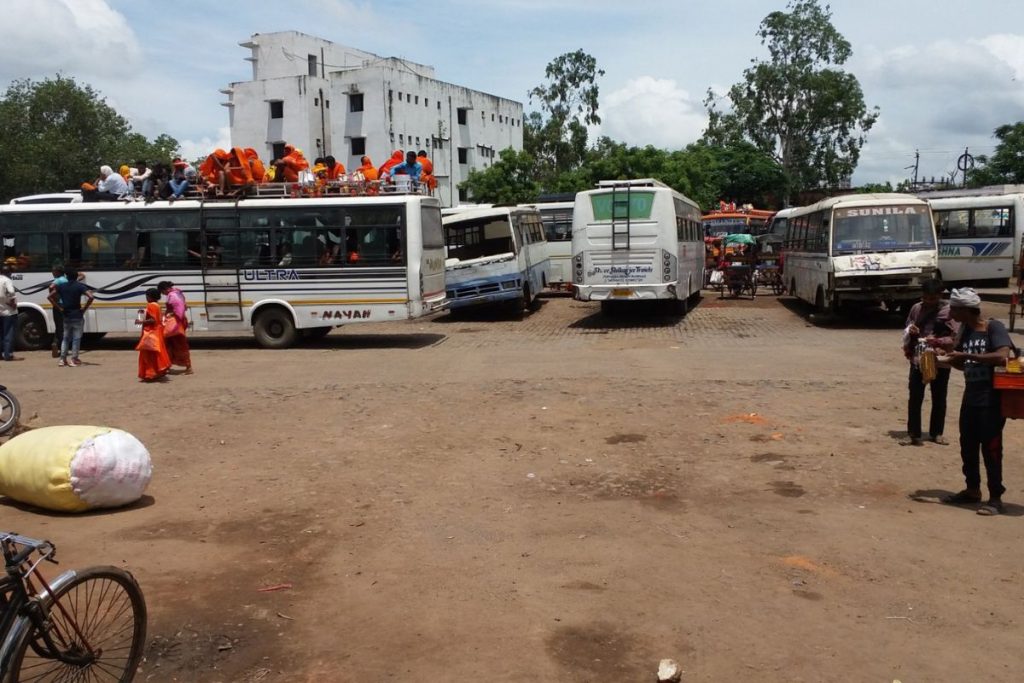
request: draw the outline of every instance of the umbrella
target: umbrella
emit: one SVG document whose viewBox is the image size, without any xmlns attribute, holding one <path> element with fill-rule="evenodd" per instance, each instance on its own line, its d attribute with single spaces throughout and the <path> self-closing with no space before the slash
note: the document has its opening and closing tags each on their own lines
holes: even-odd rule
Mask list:
<svg viewBox="0 0 1024 683">
<path fill-rule="evenodd" d="M 729 234 L 724 237 L 724 244 L 742 244 L 753 245 L 756 241 L 752 235 L 746 234 Z"/>
</svg>

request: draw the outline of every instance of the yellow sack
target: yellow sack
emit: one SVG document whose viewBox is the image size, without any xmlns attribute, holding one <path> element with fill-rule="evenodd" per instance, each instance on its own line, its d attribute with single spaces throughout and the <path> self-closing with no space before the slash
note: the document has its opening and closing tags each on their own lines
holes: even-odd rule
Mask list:
<svg viewBox="0 0 1024 683">
<path fill-rule="evenodd" d="M 152 467 L 150 455 L 143 444 L 126 432 L 112 428 L 91 426 L 53 426 L 30 431 L 17 436 L 0 447 L 0 493 L 17 501 L 56 511 L 77 512 L 95 508 L 122 506 L 138 500 L 151 479 Z"/>
</svg>

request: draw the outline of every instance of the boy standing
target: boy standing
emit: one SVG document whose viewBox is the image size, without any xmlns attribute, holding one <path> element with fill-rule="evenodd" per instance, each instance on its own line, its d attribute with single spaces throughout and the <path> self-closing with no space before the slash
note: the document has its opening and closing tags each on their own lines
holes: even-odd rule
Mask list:
<svg viewBox="0 0 1024 683">
<path fill-rule="evenodd" d="M 63 316 L 63 339 L 60 352 L 59 366 L 77 367 L 81 365 L 79 358 L 80 343 L 84 330 L 84 315 L 95 299 L 90 287 L 78 280 L 78 272 L 69 267 L 66 271 L 67 282 L 57 286 L 49 298 L 55 309 L 59 309 Z M 67 360 L 69 346 L 72 354 L 71 361 Z M 81 305 L 83 295 L 87 298 L 85 305 Z"/>
</svg>

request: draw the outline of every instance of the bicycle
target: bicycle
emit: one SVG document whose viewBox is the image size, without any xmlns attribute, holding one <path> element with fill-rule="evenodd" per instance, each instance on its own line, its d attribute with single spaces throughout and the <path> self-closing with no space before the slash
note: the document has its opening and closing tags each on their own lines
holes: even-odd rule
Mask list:
<svg viewBox="0 0 1024 683">
<path fill-rule="evenodd" d="M 0 384 L 0 435 L 6 434 L 16 426 L 20 417 L 20 405 L 16 397 L 4 386 Z"/>
<path fill-rule="evenodd" d="M 55 563 L 56 548 L 50 541 L 29 538 L 10 533 L 0 533 L 0 543 L 6 571 L 0 579 L 0 683 L 15 683 L 31 681 L 113 681 L 129 683 L 134 679 L 143 655 L 146 627 L 146 607 L 141 589 L 131 574 L 119 568 L 102 566 L 65 571 L 49 584 L 40 572 L 39 565 L 44 561 Z"/>
</svg>

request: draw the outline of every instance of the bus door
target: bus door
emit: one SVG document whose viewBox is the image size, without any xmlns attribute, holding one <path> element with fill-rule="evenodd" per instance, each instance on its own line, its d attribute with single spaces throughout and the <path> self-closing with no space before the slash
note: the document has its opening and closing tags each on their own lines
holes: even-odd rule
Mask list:
<svg viewBox="0 0 1024 683">
<path fill-rule="evenodd" d="M 208 322 L 237 322 L 243 320 L 240 274 L 240 239 L 239 218 L 236 210 L 204 213 L 202 219 L 201 260 L 207 318 Z"/>
</svg>

